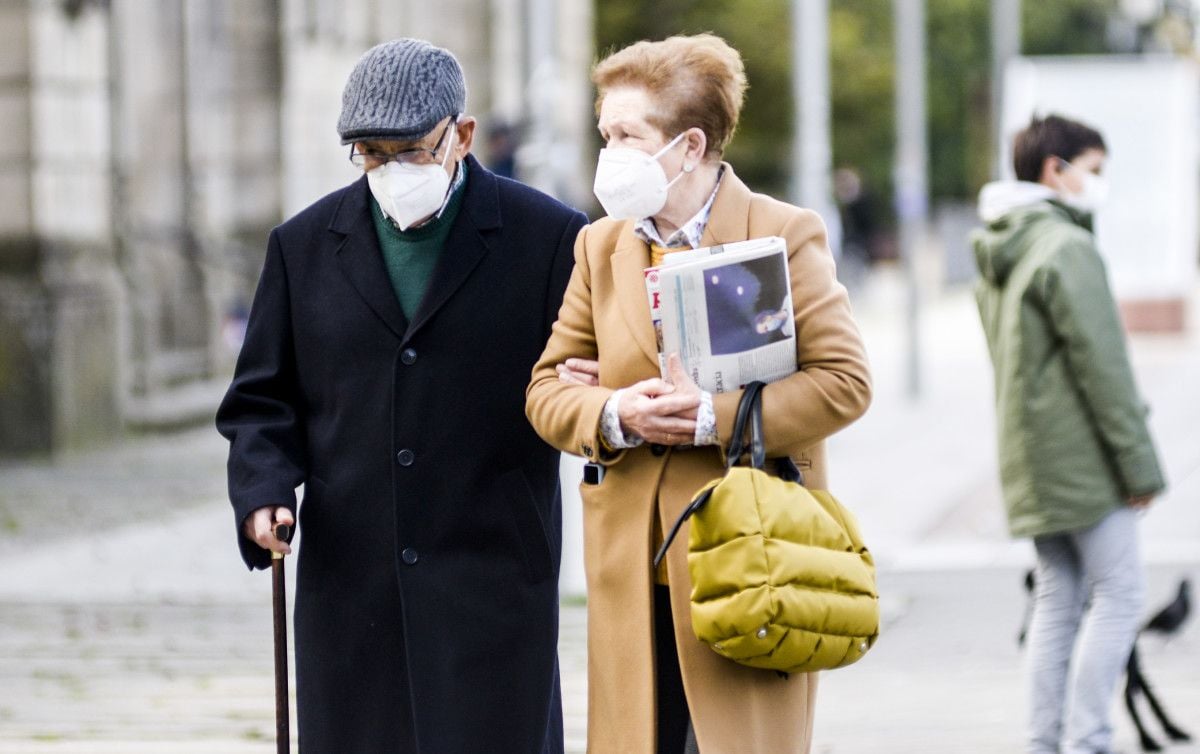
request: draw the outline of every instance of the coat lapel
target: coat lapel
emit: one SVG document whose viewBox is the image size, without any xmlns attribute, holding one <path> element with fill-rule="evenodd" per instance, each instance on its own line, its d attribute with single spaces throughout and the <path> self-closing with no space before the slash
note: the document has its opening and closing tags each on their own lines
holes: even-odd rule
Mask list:
<svg viewBox="0 0 1200 754">
<path fill-rule="evenodd" d="M 330 230 L 344 236 L 337 252 L 339 267 L 354 288 L 372 310 L 398 338 L 402 338 L 408 326 L 385 267 L 374 225 L 369 213 L 371 207 L 365 177 L 348 188 L 331 222 Z"/>
<path fill-rule="evenodd" d="M 649 359 L 658 367 L 657 344 L 652 324 L 645 282 L 644 269 L 650 265 L 649 246 L 633 234 L 633 222 L 627 222 L 621 232 L 617 246 L 612 256 L 613 283 L 623 317 L 634 340 Z"/>
<path fill-rule="evenodd" d="M 477 162 L 472 155 L 466 158 L 468 165 L 467 182 L 462 206 L 447 239 L 426 291 L 405 337 L 409 338 L 435 315 L 458 290 L 490 251 L 493 240 L 490 232 L 501 227 L 497 181 L 494 175 Z"/>
<path fill-rule="evenodd" d="M 627 222 L 621 232 L 617 247 L 612 256 L 614 284 L 622 314 L 636 343 L 654 364 L 658 366 L 657 344 L 651 321 L 643 271 L 650 264 L 649 247 L 633 233 L 633 222 Z M 701 246 L 709 246 L 749 239 L 749 207 L 752 194 L 727 163 L 723 163 L 724 173 L 705 231 L 702 236 Z"/>
<path fill-rule="evenodd" d="M 751 237 L 749 211 L 752 194 L 748 187 L 738 178 L 729 163 L 723 163 L 724 171 L 719 190 L 713 204 L 708 223 L 701 239 L 701 246 L 704 247 L 747 240 Z"/>
</svg>

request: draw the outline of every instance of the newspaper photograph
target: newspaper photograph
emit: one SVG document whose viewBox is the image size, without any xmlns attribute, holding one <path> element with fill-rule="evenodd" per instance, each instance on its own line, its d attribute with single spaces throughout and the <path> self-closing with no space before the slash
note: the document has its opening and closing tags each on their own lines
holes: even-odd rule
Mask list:
<svg viewBox="0 0 1200 754">
<path fill-rule="evenodd" d="M 774 381 L 797 371 L 794 325 L 785 241 L 781 238 L 770 237 L 667 255 L 663 265 L 644 271 L 651 315 L 659 345 L 660 368 L 665 375 L 665 354 L 679 352 L 685 368 L 701 388 L 716 393 L 736 389 L 753 380 Z"/>
</svg>

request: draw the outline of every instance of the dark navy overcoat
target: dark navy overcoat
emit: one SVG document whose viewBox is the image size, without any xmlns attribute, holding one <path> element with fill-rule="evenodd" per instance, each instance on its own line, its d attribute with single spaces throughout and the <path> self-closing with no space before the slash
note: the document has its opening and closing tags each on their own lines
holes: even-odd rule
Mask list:
<svg viewBox="0 0 1200 754">
<path fill-rule="evenodd" d="M 302 484 L 294 620 L 300 742 L 307 754 L 359 752 L 394 753 L 562 752 L 563 744 L 557 660 L 557 580 L 561 538 L 558 454 L 538 438 L 524 418 L 524 390 L 557 313 L 572 265 L 572 247 L 585 216 L 524 185 L 494 176 L 470 157 L 466 195 L 417 314 L 407 322 L 389 281 L 369 211 L 373 206 L 365 178 L 316 202 L 272 232 L 235 377 L 217 415 L 218 428 L 230 441 L 229 486 L 243 558 L 251 568 L 267 567 L 270 554 L 240 535 L 243 518 L 261 505 L 296 505 L 295 489 Z"/>
</svg>

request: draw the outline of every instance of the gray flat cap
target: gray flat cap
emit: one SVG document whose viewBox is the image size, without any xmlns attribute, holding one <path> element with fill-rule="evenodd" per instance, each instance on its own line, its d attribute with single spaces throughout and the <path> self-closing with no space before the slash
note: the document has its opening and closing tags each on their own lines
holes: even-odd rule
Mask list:
<svg viewBox="0 0 1200 754">
<path fill-rule="evenodd" d="M 429 133 L 441 119 L 464 112 L 466 89 L 463 71 L 455 57 L 448 51 L 418 39 L 399 39 L 375 46 L 362 55 L 349 77 L 343 93 L 342 110 L 337 126 L 343 144 L 376 139 L 415 140 Z"/>
</svg>

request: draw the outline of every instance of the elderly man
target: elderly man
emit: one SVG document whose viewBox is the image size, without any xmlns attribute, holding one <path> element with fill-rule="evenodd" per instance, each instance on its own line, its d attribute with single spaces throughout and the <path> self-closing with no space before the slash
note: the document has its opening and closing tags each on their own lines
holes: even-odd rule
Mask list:
<svg viewBox="0 0 1200 754">
<path fill-rule="evenodd" d="M 524 418 L 524 386 L 553 324 L 572 265 L 572 246 L 585 216 L 536 191 L 488 172 L 470 154 L 476 121 L 464 115 L 466 89 L 461 68 L 451 53 L 421 41 L 403 38 L 366 51 L 346 83 L 338 131 L 364 177 L 318 201 L 272 231 L 236 374 L 216 420 L 230 444 L 229 487 L 243 560 L 253 569 L 268 566 L 271 551 L 291 552 L 272 527 L 294 521 L 296 486 L 303 484 L 295 623 L 299 732 L 305 752 L 562 752 L 563 744 L 557 660 L 557 576 L 561 541 L 556 452 L 539 440 Z"/>
</svg>

